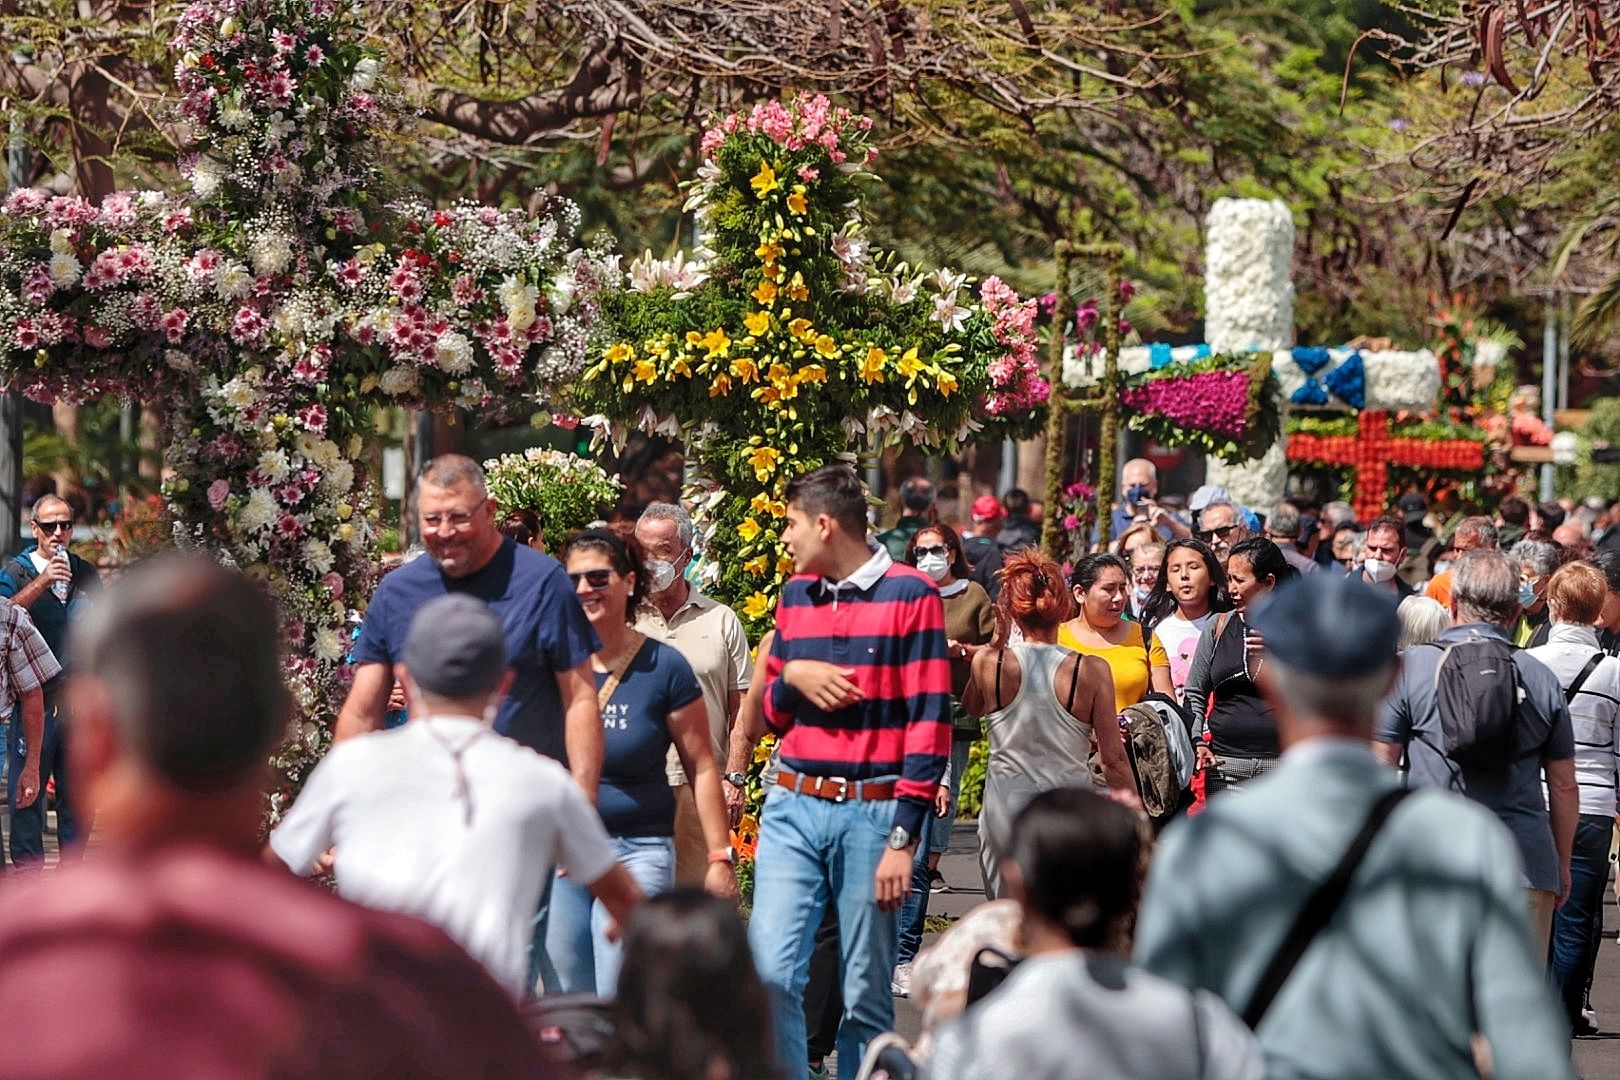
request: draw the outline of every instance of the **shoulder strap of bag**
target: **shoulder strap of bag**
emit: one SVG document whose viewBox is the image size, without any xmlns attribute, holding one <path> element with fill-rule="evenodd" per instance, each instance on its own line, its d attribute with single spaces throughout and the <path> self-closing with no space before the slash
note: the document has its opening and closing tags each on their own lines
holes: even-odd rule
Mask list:
<svg viewBox="0 0 1620 1080">
<path fill-rule="evenodd" d="M 599 710 L 604 709 L 611 699 L 628 668 L 645 644 L 645 636 L 639 632 L 632 631 L 631 644 L 627 647 L 616 668 L 610 674 L 598 691 L 598 700 Z"/>
<path fill-rule="evenodd" d="M 1066 710 L 1073 716 L 1074 701 L 1080 680 L 1080 669 L 1083 657 L 1076 652 L 1074 660 L 1070 691 L 1067 696 Z"/>
<path fill-rule="evenodd" d="M 1396 788 L 1386 793 L 1375 802 L 1364 823 L 1334 870 L 1311 894 L 1267 967 L 1243 1016 L 1244 1023 L 1252 1030 L 1256 1030 L 1283 986 L 1314 939 L 1331 920 L 1347 893 L 1352 878 L 1380 830 L 1397 805 L 1410 793 L 1406 788 Z"/>
<path fill-rule="evenodd" d="M 1567 702 L 1571 704 L 1587 680 L 1607 655 L 1599 648 L 1588 661 L 1565 692 Z"/>
</svg>

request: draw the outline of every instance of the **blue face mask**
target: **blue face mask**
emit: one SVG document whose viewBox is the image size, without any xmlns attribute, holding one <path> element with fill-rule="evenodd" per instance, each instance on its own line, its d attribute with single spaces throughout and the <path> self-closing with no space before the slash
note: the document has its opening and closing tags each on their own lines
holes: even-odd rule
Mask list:
<svg viewBox="0 0 1620 1080">
<path fill-rule="evenodd" d="M 1537 600 L 1536 594 L 1533 586 L 1527 583 L 1521 583 L 1519 587 L 1518 600 L 1520 606 L 1526 608 L 1532 606 Z"/>
</svg>

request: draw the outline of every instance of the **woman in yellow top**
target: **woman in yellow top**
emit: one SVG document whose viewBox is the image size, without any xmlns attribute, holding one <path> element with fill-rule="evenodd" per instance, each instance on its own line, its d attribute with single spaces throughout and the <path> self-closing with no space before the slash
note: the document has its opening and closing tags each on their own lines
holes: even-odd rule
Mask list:
<svg viewBox="0 0 1620 1080">
<path fill-rule="evenodd" d="M 1107 662 L 1114 680 L 1116 711 L 1139 702 L 1152 690 L 1174 696 L 1167 654 L 1154 636 L 1144 634 L 1141 624 L 1124 620 L 1131 588 L 1128 568 L 1122 559 L 1112 554 L 1092 554 L 1081 559 L 1071 572 L 1070 583 L 1079 611 L 1059 629 L 1058 644 L 1085 655 L 1097 656 Z"/>
</svg>

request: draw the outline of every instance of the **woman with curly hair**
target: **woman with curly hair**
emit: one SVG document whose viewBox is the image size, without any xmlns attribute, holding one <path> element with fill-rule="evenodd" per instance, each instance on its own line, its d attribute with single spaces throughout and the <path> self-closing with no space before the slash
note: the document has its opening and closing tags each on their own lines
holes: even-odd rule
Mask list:
<svg viewBox="0 0 1620 1080">
<path fill-rule="evenodd" d="M 1057 644 L 1058 631 L 1074 605 L 1058 565 L 1037 550 L 1027 549 L 1008 556 L 997 601 L 998 641 L 1003 641 L 1013 625 L 1023 634 L 1022 644 L 982 649 L 975 655 L 963 702 L 970 712 L 985 716 L 989 747 L 985 792 L 979 822 L 981 867 L 987 898 L 999 899 L 1009 895 L 1001 867 L 1010 850 L 1012 821 L 1034 794 L 1057 787 L 1094 784 L 1088 762 L 1094 735 L 1108 786 L 1123 792 L 1135 791 L 1115 713 L 1115 692 L 1108 664 L 1098 657 L 1078 654 Z"/>
</svg>

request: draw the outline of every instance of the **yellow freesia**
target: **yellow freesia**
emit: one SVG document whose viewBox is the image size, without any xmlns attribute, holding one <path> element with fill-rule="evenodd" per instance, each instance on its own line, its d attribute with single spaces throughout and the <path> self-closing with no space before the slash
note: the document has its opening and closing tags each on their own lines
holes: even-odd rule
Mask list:
<svg viewBox="0 0 1620 1080">
<path fill-rule="evenodd" d="M 770 316 L 768 312 L 762 311 L 757 311 L 745 317 L 744 321 L 749 333 L 758 336 L 767 332 L 770 324 Z"/>
<path fill-rule="evenodd" d="M 802 341 L 813 338 L 811 320 L 801 317 L 792 320 L 788 325 L 789 331 L 795 339 Z"/>
<path fill-rule="evenodd" d="M 761 483 L 766 482 L 775 471 L 777 464 L 781 457 L 781 452 L 772 447 L 764 446 L 753 449 L 748 456 L 749 465 L 754 469 L 757 480 Z"/>
<path fill-rule="evenodd" d="M 605 353 L 605 359 L 612 363 L 622 363 L 632 357 L 634 351 L 625 343 L 616 343 L 607 349 Z"/>
<path fill-rule="evenodd" d="M 737 534 L 744 543 L 750 543 L 758 537 L 762 530 L 758 523 L 751 517 L 747 517 L 737 526 Z"/>
<path fill-rule="evenodd" d="M 913 347 L 906 351 L 898 363 L 897 368 L 900 375 L 908 379 L 912 379 L 923 370 L 924 364 L 918 357 L 917 348 Z"/>
<path fill-rule="evenodd" d="M 942 396 L 948 397 L 959 388 L 959 383 L 955 376 L 948 372 L 941 372 L 938 381 L 938 388 Z"/>
<path fill-rule="evenodd" d="M 758 198 L 763 199 L 771 192 L 780 188 L 780 183 L 776 173 L 769 162 L 762 160 L 759 172 L 750 182 Z"/>
<path fill-rule="evenodd" d="M 882 370 L 887 359 L 887 353 L 881 348 L 874 346 L 869 348 L 867 354 L 860 367 L 860 375 L 864 382 L 868 384 L 879 383 L 887 380 Z"/>
<path fill-rule="evenodd" d="M 745 616 L 756 619 L 761 618 L 768 614 L 772 608 L 772 602 L 766 594 L 757 591 L 744 602 L 743 612 Z"/>
<path fill-rule="evenodd" d="M 838 352 L 837 344 L 832 337 L 824 334 L 817 337 L 814 344 L 816 352 L 821 356 L 829 358 L 836 356 Z"/>
</svg>

